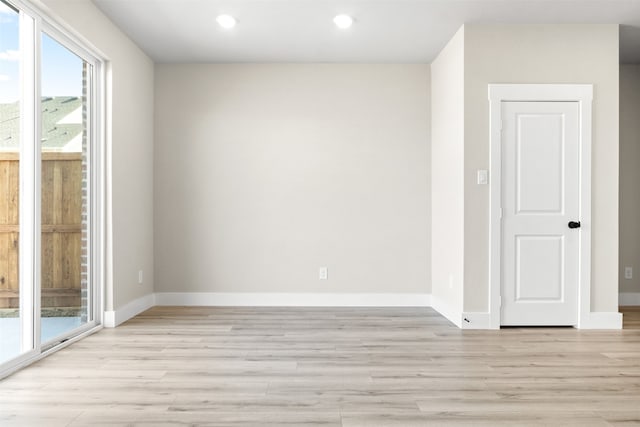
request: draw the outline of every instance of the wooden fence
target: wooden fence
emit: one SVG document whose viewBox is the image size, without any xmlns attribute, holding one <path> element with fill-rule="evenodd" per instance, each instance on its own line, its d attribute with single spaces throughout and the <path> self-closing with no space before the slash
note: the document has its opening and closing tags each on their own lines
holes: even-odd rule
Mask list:
<svg viewBox="0 0 640 427">
<path fill-rule="evenodd" d="M 52 153 L 42 153 L 42 249 L 41 288 L 43 308 L 72 307 L 79 307 L 81 302 L 81 280 L 83 251 L 82 242 L 82 179 L 82 153 Z M 0 309 L 19 308 L 19 157 L 17 153 L 0 153 Z"/>
</svg>

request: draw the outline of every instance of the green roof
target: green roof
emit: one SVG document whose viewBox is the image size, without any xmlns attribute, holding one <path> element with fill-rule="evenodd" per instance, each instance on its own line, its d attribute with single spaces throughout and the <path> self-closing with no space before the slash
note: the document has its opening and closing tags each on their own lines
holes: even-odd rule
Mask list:
<svg viewBox="0 0 640 427">
<path fill-rule="evenodd" d="M 83 127 L 82 122 L 82 99 L 77 97 L 42 97 L 42 148 L 46 150 L 57 151 L 61 150 L 77 137 L 81 137 Z M 17 151 L 19 147 L 20 126 L 19 121 L 19 102 L 10 103 L 0 104 L 0 151 Z"/>
</svg>

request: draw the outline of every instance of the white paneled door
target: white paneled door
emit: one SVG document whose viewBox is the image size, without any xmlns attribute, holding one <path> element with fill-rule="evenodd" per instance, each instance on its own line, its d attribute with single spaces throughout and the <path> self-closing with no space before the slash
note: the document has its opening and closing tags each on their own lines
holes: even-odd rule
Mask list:
<svg viewBox="0 0 640 427">
<path fill-rule="evenodd" d="M 579 102 L 502 102 L 502 282 L 501 325 L 576 325 L 578 321 L 578 300 L 580 231 L 580 151 Z"/>
</svg>

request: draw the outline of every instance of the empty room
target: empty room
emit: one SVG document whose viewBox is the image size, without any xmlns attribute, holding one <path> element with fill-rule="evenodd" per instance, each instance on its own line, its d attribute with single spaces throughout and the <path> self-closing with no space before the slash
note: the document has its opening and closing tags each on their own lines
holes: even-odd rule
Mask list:
<svg viewBox="0 0 640 427">
<path fill-rule="evenodd" d="M 0 426 L 435 426 L 640 425 L 640 129 L 640 0 L 0 0 Z"/>
</svg>

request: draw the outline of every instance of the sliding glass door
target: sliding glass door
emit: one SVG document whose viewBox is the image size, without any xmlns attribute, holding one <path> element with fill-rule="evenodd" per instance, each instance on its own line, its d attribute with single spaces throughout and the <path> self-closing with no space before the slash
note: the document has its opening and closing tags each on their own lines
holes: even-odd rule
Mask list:
<svg viewBox="0 0 640 427">
<path fill-rule="evenodd" d="M 94 327 L 99 324 L 101 236 L 101 198 L 98 101 L 101 62 L 24 0 L 0 0 L 0 374 Z"/>
<path fill-rule="evenodd" d="M 41 172 L 41 341 L 45 343 L 59 337 L 64 338 L 67 333 L 85 324 L 89 318 L 87 247 L 88 241 L 87 202 L 88 164 L 87 137 L 90 131 L 87 120 L 88 78 L 92 66 L 46 33 L 42 35 L 41 86 Z"/>
<path fill-rule="evenodd" d="M 16 358 L 30 349 L 24 349 L 22 343 L 22 327 L 24 314 L 21 309 L 21 297 L 19 275 L 20 263 L 20 217 L 21 121 L 21 87 L 19 78 L 21 65 L 20 44 L 20 16 L 17 10 L 0 3 L 0 158 L 0 363 Z"/>
</svg>

